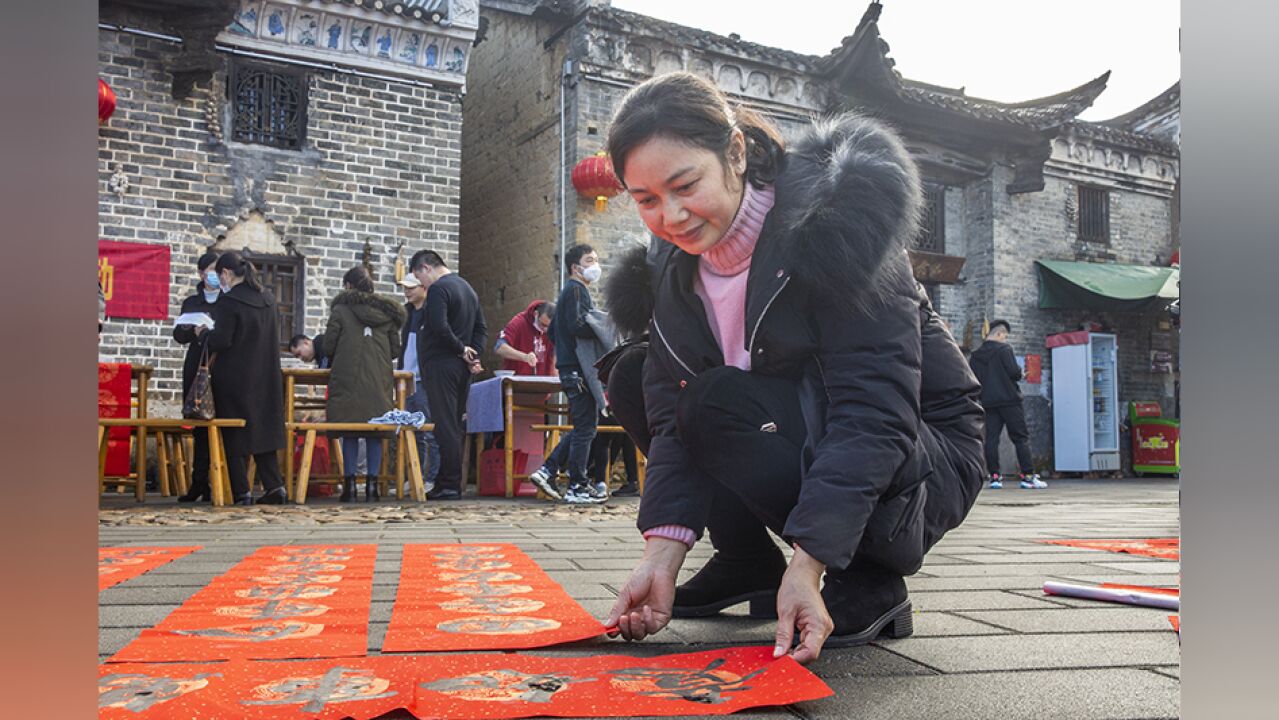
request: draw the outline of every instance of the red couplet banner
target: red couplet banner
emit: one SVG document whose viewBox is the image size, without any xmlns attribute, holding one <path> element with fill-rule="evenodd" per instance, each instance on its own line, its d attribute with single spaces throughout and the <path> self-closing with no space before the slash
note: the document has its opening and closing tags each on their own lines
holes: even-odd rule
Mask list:
<svg viewBox="0 0 1279 720">
<path fill-rule="evenodd" d="M 376 546 L 372 545 L 276 546 L 261 548 L 195 594 L 153 629 L 143 630 L 139 637 L 111 658 L 109 662 L 185 662 L 234 659 L 339 658 L 365 655 Z"/>
<path fill-rule="evenodd" d="M 124 581 L 141 575 L 149 571 L 200 549 L 203 546 L 185 546 L 183 547 L 131 547 L 99 548 L 98 570 L 99 590 L 103 590 Z"/>
<path fill-rule="evenodd" d="M 1120 553 L 1124 553 L 1169 560 L 1179 560 L 1179 538 L 1148 538 L 1146 539 L 1121 539 L 1052 540 L 1042 541 L 1048 544 L 1052 544 Z"/>
<path fill-rule="evenodd" d="M 588 613 L 524 553 L 512 544 L 446 545 L 405 545 L 398 591 L 383 647 L 384 652 L 515 649 L 540 647 L 594 637 L 605 632 L 605 627 Z"/>
<path fill-rule="evenodd" d="M 164 319 L 168 317 L 170 274 L 170 249 L 167 245 L 99 240 L 98 253 L 99 280 L 106 300 L 105 315 L 109 317 Z"/>
<path fill-rule="evenodd" d="M 740 647 L 695 653 L 642 658 L 617 655 L 575 658 L 490 654 L 378 657 L 296 662 L 261 662 L 239 661 L 218 664 L 100 665 L 99 717 L 104 719 L 241 718 L 245 720 L 301 718 L 368 720 L 402 708 L 419 718 L 470 718 L 688 716 L 723 715 L 750 708 L 815 700 L 834 694 L 821 680 L 788 657 L 773 660 L 771 647 Z"/>
</svg>

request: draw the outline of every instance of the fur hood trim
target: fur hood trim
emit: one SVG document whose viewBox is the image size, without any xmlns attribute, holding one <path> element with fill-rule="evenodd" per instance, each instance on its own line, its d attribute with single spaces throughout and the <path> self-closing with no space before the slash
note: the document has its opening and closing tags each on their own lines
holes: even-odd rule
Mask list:
<svg viewBox="0 0 1279 720">
<path fill-rule="evenodd" d="M 332 306 L 347 306 L 351 308 L 359 319 L 366 324 L 371 325 L 389 322 L 399 325 L 403 325 L 408 316 L 403 305 L 399 302 L 390 298 L 375 294 L 356 290 L 343 290 L 332 300 Z"/>
<path fill-rule="evenodd" d="M 783 168 L 775 185 L 776 199 L 762 235 L 771 235 L 777 254 L 797 283 L 851 309 L 864 309 L 874 304 L 884 288 L 893 286 L 899 274 L 910 272 L 909 262 L 884 262 L 894 254 L 902 254 L 917 230 L 922 197 L 917 167 L 897 135 L 877 120 L 850 113 L 815 123 L 786 149 Z M 605 303 L 617 327 L 627 338 L 643 334 L 652 315 L 651 266 L 664 241 L 651 237 L 649 248 L 637 247 L 626 251 L 618 260 L 604 289 Z"/>
</svg>

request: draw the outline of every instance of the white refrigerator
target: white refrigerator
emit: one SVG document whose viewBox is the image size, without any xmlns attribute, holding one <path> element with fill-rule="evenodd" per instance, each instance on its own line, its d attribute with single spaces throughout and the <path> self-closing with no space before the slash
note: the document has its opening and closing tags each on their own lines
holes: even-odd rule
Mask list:
<svg viewBox="0 0 1279 720">
<path fill-rule="evenodd" d="M 1055 470 L 1065 472 L 1081 472 L 1115 470 L 1120 468 L 1119 443 L 1119 417 L 1117 370 L 1117 338 L 1114 334 L 1078 332 L 1054 336 L 1051 357 Z"/>
</svg>

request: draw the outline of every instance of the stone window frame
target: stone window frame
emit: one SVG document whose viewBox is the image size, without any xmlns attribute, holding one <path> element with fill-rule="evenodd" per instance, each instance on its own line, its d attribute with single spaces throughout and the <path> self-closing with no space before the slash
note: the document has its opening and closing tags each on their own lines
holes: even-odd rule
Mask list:
<svg viewBox="0 0 1279 720">
<path fill-rule="evenodd" d="M 305 324 L 305 276 L 306 266 L 303 258 L 298 255 L 257 255 L 246 252 L 245 257 L 251 261 L 256 269 L 259 280 L 275 301 L 278 318 L 278 328 L 281 353 L 288 352 L 289 342 L 294 335 L 304 332 Z M 280 269 L 289 268 L 293 275 L 291 297 L 282 297 L 275 281 Z"/>
<path fill-rule="evenodd" d="M 1077 232 L 1079 240 L 1086 242 L 1109 245 L 1111 240 L 1109 211 L 1110 201 L 1110 189 L 1103 187 L 1084 184 L 1079 184 L 1077 188 Z"/>
<path fill-rule="evenodd" d="M 258 145 L 288 151 L 301 151 L 305 146 L 307 134 L 309 95 L 309 76 L 305 69 L 236 57 L 231 57 L 228 71 L 227 94 L 227 104 L 230 117 L 230 140 L 239 143 Z M 294 117 L 285 119 L 286 127 L 266 129 L 260 127 L 244 128 L 243 123 L 247 120 L 256 121 L 252 111 L 241 112 L 238 90 L 242 83 L 252 76 L 264 76 L 269 79 L 270 88 L 275 95 L 272 100 L 272 107 L 277 103 L 295 104 Z M 281 93 L 292 92 L 296 97 L 295 101 L 280 97 Z M 296 131 L 290 131 L 289 125 Z"/>
</svg>

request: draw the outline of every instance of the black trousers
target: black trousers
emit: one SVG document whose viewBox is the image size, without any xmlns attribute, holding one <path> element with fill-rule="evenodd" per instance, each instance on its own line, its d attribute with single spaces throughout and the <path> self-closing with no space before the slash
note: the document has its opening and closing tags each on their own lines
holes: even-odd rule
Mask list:
<svg viewBox="0 0 1279 720">
<path fill-rule="evenodd" d="M 807 437 L 795 381 L 748 373 L 732 367 L 719 367 L 703 373 L 682 391 L 676 412 L 680 439 L 702 473 L 716 484 L 706 529 L 717 552 L 729 557 L 753 557 L 774 547 L 769 531 L 781 536 L 790 512 L 797 505 L 803 470 L 802 453 Z M 921 425 L 914 462 L 908 465 L 923 477 L 923 502 L 917 548 L 912 554 L 919 556 L 964 519 L 983 483 L 976 458 L 967 458 L 946 438 L 931 426 Z M 651 438 L 642 412 L 632 412 L 643 407 L 642 384 L 637 378 L 642 369 L 644 351 L 638 350 L 617 362 L 609 378 L 608 393 L 615 414 L 637 444 L 646 449 Z M 900 568 L 919 561 L 908 559 L 888 564 Z"/>
<path fill-rule="evenodd" d="M 226 449 L 227 467 L 233 498 L 238 499 L 251 493 L 247 471 L 247 463 L 249 457 L 247 431 L 241 428 L 228 428 L 221 430 Z M 277 450 L 252 454 L 256 468 L 255 474 L 266 492 L 284 486 L 279 465 Z"/>
<path fill-rule="evenodd" d="M 422 384 L 426 392 L 432 420 L 435 425 L 434 434 L 439 447 L 440 464 L 435 487 L 461 491 L 464 430 L 463 421 L 471 380 L 471 374 L 465 361 L 460 358 L 434 358 L 423 362 Z"/>
<path fill-rule="evenodd" d="M 198 427 L 193 429 L 193 452 L 191 480 L 191 487 L 196 490 L 207 490 L 209 486 L 209 470 L 210 454 L 207 428 Z"/>
<path fill-rule="evenodd" d="M 637 477 L 637 463 L 635 455 L 635 444 L 627 434 L 609 433 L 597 433 L 591 444 L 588 474 L 593 482 L 607 484 L 609 477 L 609 471 L 616 457 L 620 454 L 625 465 L 627 482 L 635 482 Z M 609 424 L 609 419 L 601 415 L 599 419 L 599 424 Z"/>
<path fill-rule="evenodd" d="M 988 473 L 995 474 L 1000 472 L 999 448 L 1002 431 L 1006 428 L 1009 438 L 1013 442 L 1021 472 L 1028 475 L 1034 472 L 1029 443 L 1029 434 L 1023 407 L 1019 404 L 985 409 L 986 433 L 985 456 Z"/>
</svg>

